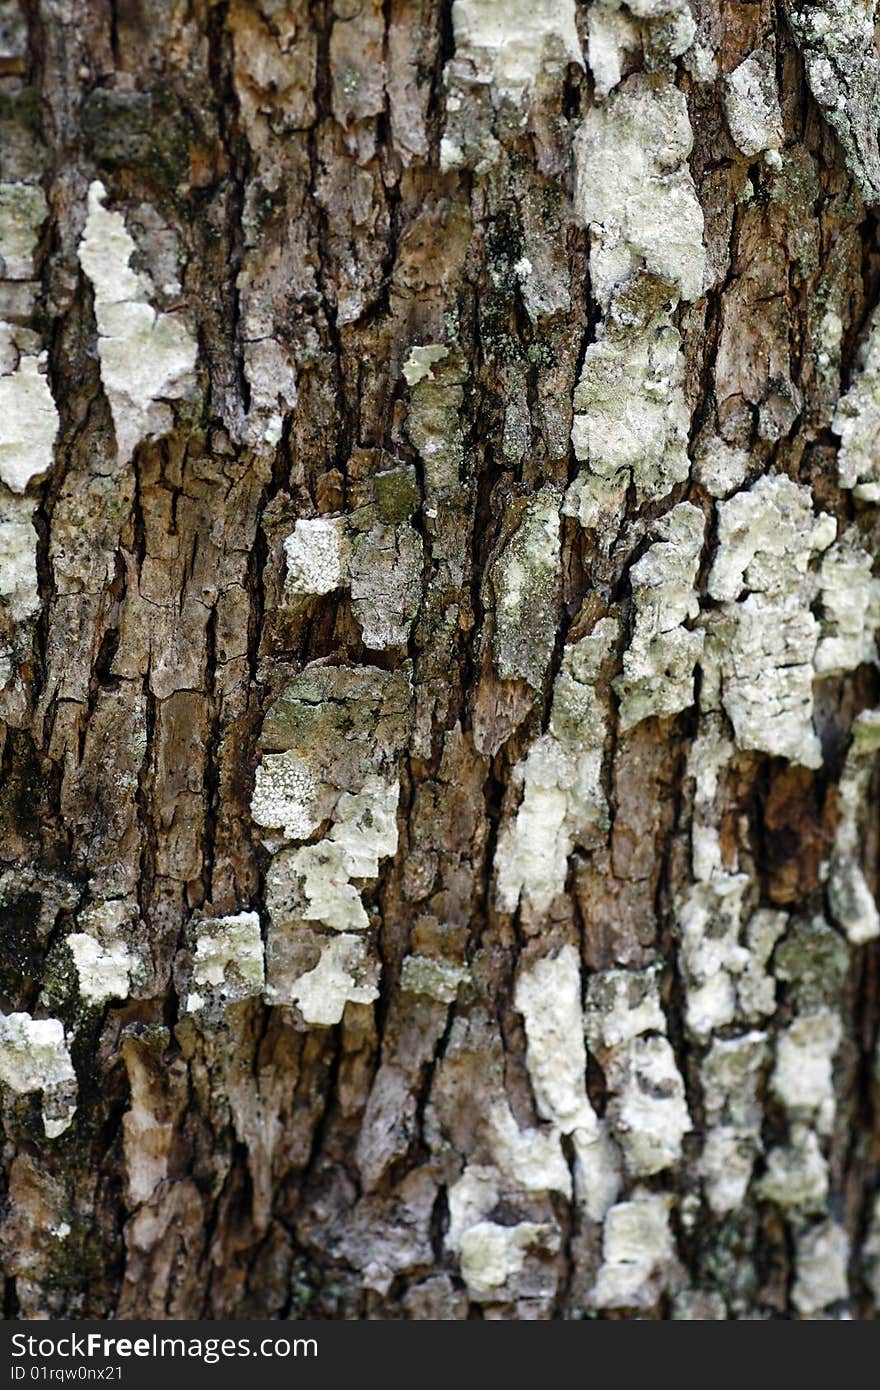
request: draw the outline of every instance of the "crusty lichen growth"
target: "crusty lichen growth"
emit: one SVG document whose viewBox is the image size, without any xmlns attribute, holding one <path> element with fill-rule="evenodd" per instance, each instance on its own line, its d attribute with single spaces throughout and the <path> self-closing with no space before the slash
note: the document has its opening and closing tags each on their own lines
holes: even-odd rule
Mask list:
<svg viewBox="0 0 880 1390">
<path fill-rule="evenodd" d="M 638 275 L 617 290 L 595 341 L 588 346 L 574 397 L 572 441 L 576 458 L 587 465 L 566 493 L 565 513 L 576 517 L 584 527 L 595 528 L 619 512 L 631 484 L 640 502 L 662 498 L 689 474 L 687 445 L 690 417 L 683 389 L 684 367 L 680 337 L 670 318 L 674 292 L 667 282 L 648 275 Z"/>
<path fill-rule="evenodd" d="M 0 1082 L 18 1095 L 42 1091 L 43 1125 L 47 1138 L 56 1138 L 68 1129 L 76 1113 L 77 1084 L 62 1022 L 56 1018 L 35 1019 L 27 1012 L 14 1012 L 7 1015 L 0 1015 Z"/>
<path fill-rule="evenodd" d="M 514 786 L 522 786 L 522 802 L 515 816 L 504 825 L 498 840 L 496 902 L 501 911 L 514 911 L 522 898 L 524 909 L 543 912 L 564 887 L 568 857 L 576 843 L 593 844 L 607 826 L 608 808 L 601 775 L 607 727 L 607 704 L 595 685 L 619 630 L 614 619 L 602 619 L 591 634 L 566 648 L 555 685 L 549 731 L 537 740 L 513 773 Z"/>
<path fill-rule="evenodd" d="M 696 25 L 688 0 L 627 0 L 594 0 L 587 11 L 589 64 L 594 80 L 597 98 L 601 100 L 620 83 L 625 63 L 641 50 L 646 68 L 653 71 L 670 69 L 675 60 L 689 50 L 694 40 Z"/>
<path fill-rule="evenodd" d="M 495 162 L 501 149 L 495 131 L 495 112 L 499 113 L 499 134 L 504 132 L 506 121 L 516 126 L 525 122 L 529 99 L 540 79 L 561 82 L 567 64 L 584 65 L 576 22 L 575 0 L 455 0 L 451 10 L 456 52 L 443 71 L 446 90 L 446 122 L 439 150 L 442 170 L 473 166 L 479 171 Z"/>
<path fill-rule="evenodd" d="M 695 585 L 701 557 L 705 524 L 701 510 L 684 502 L 659 519 L 652 529 L 659 539 L 630 570 L 636 618 L 631 642 L 623 657 L 623 674 L 613 684 L 620 701 L 619 724 L 624 731 L 649 716 L 669 716 L 689 707 L 694 700 L 694 671 L 703 648 L 704 633 L 688 629 L 684 623 L 697 617 L 700 607 Z"/>
<path fill-rule="evenodd" d="M 590 110 L 577 133 L 574 214 L 592 230 L 590 262 L 593 293 L 604 309 L 608 308 L 614 288 L 641 268 L 669 283 L 684 301 L 697 299 L 704 289 L 705 253 L 703 242 L 703 216 L 687 161 L 694 142 L 684 95 L 670 83 L 657 83 L 637 74 L 612 93 L 607 102 Z"/>
<path fill-rule="evenodd" d="M 93 286 L 102 382 L 112 411 L 119 463 L 127 464 L 141 439 L 168 433 L 174 421 L 168 402 L 193 394 L 198 346 L 181 312 L 157 312 L 148 301 L 152 288 L 145 275 L 130 266 L 136 247 L 121 212 L 105 209 L 106 190 L 100 181 L 93 181 L 88 192 L 88 214 L 78 254 L 81 265 Z"/>
<path fill-rule="evenodd" d="M 752 488 L 718 504 L 718 550 L 707 584 L 709 595 L 724 606 L 708 629 L 705 662 L 710 688 L 720 675 L 720 699 L 733 726 L 738 747 L 775 754 L 807 767 L 819 767 L 823 756 L 812 722 L 814 661 L 821 629 L 810 608 L 814 585 L 810 562 L 829 547 L 836 535 L 836 522 L 827 514 L 814 515 L 810 490 L 781 475 L 761 477 Z"/>
<path fill-rule="evenodd" d="M 773 56 L 763 49 L 752 53 L 724 79 L 724 109 L 731 136 L 738 149 L 750 159 L 763 152 L 779 150 L 783 139 L 783 123 L 777 92 Z"/>
<path fill-rule="evenodd" d="M 611 1207 L 604 1220 L 601 1266 L 591 1296 L 597 1308 L 652 1308 L 660 1294 L 674 1283 L 679 1268 L 670 1219 L 673 1198 L 668 1194 L 637 1190 L 630 1199 Z"/>
<path fill-rule="evenodd" d="M 867 204 L 872 205 L 880 201 L 880 147 L 878 143 L 877 111 L 880 106 L 880 61 L 876 44 L 877 0 L 787 0 L 786 8 L 794 37 L 802 53 L 809 86 L 826 119 L 840 141 L 847 166 Z"/>
<path fill-rule="evenodd" d="M 839 401 L 834 415 L 832 427 L 841 440 L 838 456 L 838 476 L 841 487 L 852 489 L 854 496 L 869 502 L 880 501 L 880 389 L 880 310 L 875 310 L 859 355 L 857 374 L 848 391 Z"/>
<path fill-rule="evenodd" d="M 190 1012 L 200 1011 L 208 1004 L 225 1005 L 260 993 L 264 984 L 264 964 L 263 945 L 258 913 L 251 911 L 220 918 L 202 919 L 194 924 L 191 989 L 186 1001 L 186 1009 Z"/>
</svg>

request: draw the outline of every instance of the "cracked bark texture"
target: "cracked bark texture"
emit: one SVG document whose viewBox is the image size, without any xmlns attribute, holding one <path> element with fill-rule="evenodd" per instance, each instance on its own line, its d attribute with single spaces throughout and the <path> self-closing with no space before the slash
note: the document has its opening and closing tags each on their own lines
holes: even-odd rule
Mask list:
<svg viewBox="0 0 880 1390">
<path fill-rule="evenodd" d="M 876 751 L 880 744 L 874 563 L 880 529 L 880 362 L 876 33 L 874 0 L 454 0 L 3 0 L 0 4 L 0 730 L 0 1099 L 5 1316 L 205 1318 L 874 1318 L 880 1298 Z"/>
</svg>

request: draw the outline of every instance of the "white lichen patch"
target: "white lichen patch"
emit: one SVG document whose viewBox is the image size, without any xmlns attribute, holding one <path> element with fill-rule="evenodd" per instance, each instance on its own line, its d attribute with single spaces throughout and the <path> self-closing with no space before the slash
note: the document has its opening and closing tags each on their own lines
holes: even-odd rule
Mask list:
<svg viewBox="0 0 880 1390">
<path fill-rule="evenodd" d="M 62 1022 L 55 1018 L 35 1019 L 25 1011 L 0 1016 L 0 1082 L 17 1094 L 42 1092 L 43 1128 L 48 1138 L 58 1137 L 70 1126 L 76 1111 L 77 1084 Z"/>
<path fill-rule="evenodd" d="M 378 965 L 369 957 L 366 945 L 361 937 L 343 934 L 329 939 L 323 945 L 318 965 L 298 978 L 291 992 L 292 1001 L 298 1005 L 306 1023 L 330 1027 L 341 1022 L 346 1002 L 369 1004 L 378 997 Z"/>
<path fill-rule="evenodd" d="M 132 268 L 130 261 L 137 248 L 125 225 L 123 213 L 105 209 L 106 188 L 96 180 L 89 187 L 87 220 L 78 253 L 81 266 L 93 285 L 102 382 L 112 411 L 119 463 L 127 463 L 141 440 L 169 432 L 174 421 L 168 402 L 190 395 L 194 388 L 197 344 L 180 312 L 157 312 L 149 302 L 150 285 L 144 275 Z"/>
<path fill-rule="evenodd" d="M 600 101 L 620 82 L 626 57 L 641 48 L 652 69 L 670 64 L 692 46 L 696 27 L 688 0 L 627 0 L 594 0 L 587 12 L 589 39 L 588 54 L 597 97 Z"/>
<path fill-rule="evenodd" d="M 608 1111 L 613 1133 L 621 1148 L 629 1175 L 646 1178 L 672 1166 L 681 1158 L 683 1137 L 692 1128 L 685 1098 L 684 1086 L 671 1045 L 665 1037 L 653 1035 L 634 1038 L 612 1050 L 606 1069 L 606 1075 L 611 1095 Z"/>
<path fill-rule="evenodd" d="M 798 1017 L 781 1033 L 777 1043 L 775 1064 L 771 1078 L 771 1089 L 792 1119 L 812 1122 L 820 1134 L 830 1133 L 835 1111 L 835 1095 L 833 1077 L 833 1063 L 842 1038 L 842 1026 L 838 1015 L 826 1007 Z"/>
<path fill-rule="evenodd" d="M 641 275 L 618 293 L 595 341 L 588 346 L 574 397 L 574 414 L 571 436 L 576 458 L 587 465 L 568 490 L 563 510 L 588 528 L 596 528 L 619 511 L 629 486 L 634 485 L 639 502 L 663 498 L 675 484 L 688 478 L 689 468 L 687 449 L 690 416 L 684 394 L 684 367 L 680 336 L 670 317 L 670 287 Z"/>
<path fill-rule="evenodd" d="M 601 776 L 607 725 L 607 706 L 595 689 L 597 676 L 617 637 L 617 623 L 603 618 L 590 635 L 566 648 L 554 691 L 549 731 L 537 740 L 512 775 L 524 791 L 516 816 L 503 825 L 498 841 L 496 901 L 500 910 L 514 912 L 522 896 L 524 905 L 538 913 L 546 910 L 565 884 L 568 857 L 576 843 L 588 843 L 607 826 L 608 808 Z"/>
<path fill-rule="evenodd" d="M 767 1034 L 755 1031 L 737 1037 L 714 1040 L 702 1063 L 701 1075 L 706 1121 L 706 1132 L 699 1164 L 707 1202 L 715 1214 L 722 1215 L 738 1209 L 744 1200 L 751 1179 L 756 1157 L 760 1153 L 762 1115 L 758 1089 L 767 1054 Z"/>
<path fill-rule="evenodd" d="M 585 1032 L 591 1051 L 614 1048 L 646 1033 L 666 1033 L 666 1021 L 660 1001 L 659 988 L 660 966 L 652 966 L 642 970 L 610 970 L 593 973 L 588 980 L 585 1014 Z"/>
<path fill-rule="evenodd" d="M 613 683 L 620 701 L 620 728 L 626 730 L 649 716 L 670 716 L 694 704 L 694 671 L 703 647 L 704 633 L 690 630 L 683 624 L 697 616 L 701 606 L 694 586 L 699 568 L 705 525 L 701 510 L 683 502 L 657 521 L 652 529 L 660 538 L 629 571 L 636 613 L 632 639 L 623 659 L 623 674 Z"/>
<path fill-rule="evenodd" d="M 542 689 L 546 670 L 554 649 L 561 592 L 560 547 L 560 496 L 553 489 L 542 490 L 528 505 L 515 532 L 492 567 L 490 576 L 496 599 L 493 645 L 496 667 L 503 678 L 521 678 L 538 691 Z"/>
<path fill-rule="evenodd" d="M 376 878 L 380 860 L 396 853 L 398 837 L 396 813 L 399 796 L 399 782 L 370 777 L 361 793 L 341 796 L 336 809 L 337 820 L 327 838 L 277 856 L 272 871 L 287 878 L 297 899 L 292 915 L 308 922 L 315 922 L 341 932 L 366 930 L 368 920 L 359 891 L 350 880 Z"/>
<path fill-rule="evenodd" d="M 591 1297 L 597 1308 L 650 1308 L 669 1285 L 676 1271 L 677 1257 L 670 1222 L 671 1197 L 664 1194 L 637 1192 L 632 1199 L 611 1207 L 604 1220 L 602 1261 Z"/>
<path fill-rule="evenodd" d="M 708 1038 L 712 1031 L 733 1022 L 737 1014 L 737 979 L 749 964 L 749 952 L 740 940 L 743 899 L 749 880 L 745 874 L 730 874 L 720 870 L 707 881 L 693 884 L 678 915 L 681 966 L 686 986 L 685 1018 L 689 1031 L 698 1038 Z"/>
<path fill-rule="evenodd" d="M 258 913 L 248 911 L 219 918 L 204 919 L 195 923 L 195 944 L 193 952 L 192 989 L 186 1005 L 188 1011 L 198 1011 L 208 999 L 225 1004 L 260 994 L 264 984 L 264 952 Z"/>
<path fill-rule="evenodd" d="M 0 496 L 0 597 L 7 607 L 10 616 L 15 623 L 25 621 L 39 611 L 40 601 L 36 559 L 38 537 L 33 522 L 34 502 L 29 499 L 7 496 Z"/>
<path fill-rule="evenodd" d="M 360 625 L 365 646 L 375 650 L 406 645 L 422 593 L 423 547 L 420 535 L 409 523 L 394 525 L 378 521 L 364 531 L 353 530 L 345 517 L 300 519 L 284 543 L 287 571 L 284 592 L 294 598 L 320 596 L 342 588 L 350 589 L 353 615 Z"/>
<path fill-rule="evenodd" d="M 806 1315 L 814 1314 L 849 1297 L 848 1269 L 849 1253 L 849 1240 L 843 1227 L 832 1221 L 825 1221 L 798 1234 L 796 1245 L 796 1277 L 792 1291 L 792 1302 L 799 1312 Z"/>
<path fill-rule="evenodd" d="M 100 1005 L 111 999 L 124 999 L 128 997 L 132 977 L 137 965 L 136 959 L 123 941 L 103 943 L 88 932 L 70 933 L 65 939 L 74 959 L 80 996 L 89 1004 Z"/>
<path fill-rule="evenodd" d="M 687 161 L 694 142 L 684 94 L 670 83 L 655 83 L 642 74 L 630 78 L 601 105 L 590 109 L 576 138 L 575 214 L 591 231 L 590 267 L 593 293 L 603 308 L 608 308 L 614 288 L 642 268 L 665 281 L 685 300 L 697 300 L 703 291 L 706 263 L 703 242 L 703 216 Z"/>
<path fill-rule="evenodd" d="M 33 478 L 47 471 L 53 464 L 55 442 L 59 426 L 59 419 L 52 394 L 45 374 L 46 353 L 21 355 L 15 370 L 0 376 L 0 479 L 14 492 L 23 493 Z"/>
<path fill-rule="evenodd" d="M 724 110 L 731 136 L 739 151 L 751 159 L 766 150 L 777 150 L 782 146 L 783 136 L 782 115 L 777 94 L 774 65 L 772 55 L 762 50 L 752 53 L 724 79 Z"/>
<path fill-rule="evenodd" d="M 325 595 L 342 586 L 345 570 L 345 525 L 343 519 L 321 517 L 313 519 L 298 519 L 294 531 L 283 541 L 287 569 L 284 590 L 298 596 Z"/>
<path fill-rule="evenodd" d="M 34 254 L 39 233 L 48 215 L 48 206 L 42 188 L 35 184 L 20 182 L 0 182 L 0 279 L 16 281 L 29 280 L 35 275 Z"/>
<path fill-rule="evenodd" d="M 809 607 L 816 581 L 808 569 L 814 557 L 829 547 L 836 534 L 836 521 L 826 514 L 814 515 L 810 490 L 781 475 L 759 478 L 754 487 L 718 504 L 718 550 L 708 581 L 708 594 L 725 605 L 707 640 L 708 665 L 720 671 L 722 704 L 734 728 L 737 746 L 777 755 L 811 768 L 821 766 L 822 750 L 812 724 L 814 664 L 820 629 Z"/>
<path fill-rule="evenodd" d="M 408 385 L 412 387 L 425 379 L 434 380 L 433 367 L 435 363 L 445 360 L 449 355 L 449 348 L 439 344 L 429 344 L 413 346 L 402 369 L 402 373 Z"/>
<path fill-rule="evenodd" d="M 527 1042 L 526 1062 L 538 1113 L 567 1134 L 577 1128 L 594 1129 L 597 1117 L 586 1095 L 586 1054 L 581 1006 L 581 972 L 577 952 L 573 946 L 564 946 L 556 956 L 539 960 L 518 976 L 514 997 L 515 1008 L 522 1014 Z"/>
<path fill-rule="evenodd" d="M 832 917 L 853 945 L 861 945 L 880 935 L 880 913 L 860 863 L 862 835 L 877 750 L 880 746 L 880 712 L 864 710 L 852 725 L 852 740 L 838 785 L 838 822 L 828 876 L 828 898 Z"/>
<path fill-rule="evenodd" d="M 877 663 L 877 652 L 874 633 L 880 622 L 880 584 L 872 575 L 873 559 L 865 550 L 845 536 L 826 551 L 819 570 L 819 583 L 821 634 L 815 655 L 815 671 L 821 676 L 841 674 L 854 669 L 863 663 Z"/>
<path fill-rule="evenodd" d="M 456 1000 L 460 986 L 470 978 L 468 969 L 453 962 L 422 955 L 409 955 L 404 958 L 401 968 L 401 990 L 406 993 L 424 995 L 441 1003 L 450 1004 Z"/>
<path fill-rule="evenodd" d="M 523 1270 L 527 1251 L 536 1245 L 546 1248 L 552 1230 L 547 1225 L 528 1221 L 509 1226 L 484 1221 L 475 1224 L 462 1233 L 460 1244 L 461 1273 L 472 1295 L 478 1296 L 498 1290 Z"/>
<path fill-rule="evenodd" d="M 570 1169 L 563 1153 L 558 1129 L 541 1130 L 536 1128 L 520 1129 L 507 1102 L 493 1105 L 489 1118 L 493 1158 L 506 1178 L 528 1191 L 557 1191 L 567 1198 L 571 1197 L 572 1186 Z"/>
<path fill-rule="evenodd" d="M 313 774 L 307 762 L 292 749 L 278 754 L 265 754 L 256 769 L 254 791 L 251 803 L 251 815 L 256 824 L 268 828 L 281 828 L 287 839 L 306 839 L 318 828 L 323 818 L 315 806 L 317 789 Z"/>
<path fill-rule="evenodd" d="M 829 1186 L 828 1165 L 822 1153 L 817 1135 L 808 1125 L 796 1123 L 792 1126 L 788 1144 L 773 1148 L 767 1155 L 766 1170 L 759 1184 L 760 1195 L 765 1199 L 773 1202 L 791 1217 L 801 1217 L 805 1214 L 820 1213 L 825 1210 Z"/>
<path fill-rule="evenodd" d="M 584 66 L 577 30 L 575 0 L 454 0 L 452 11 L 456 60 L 472 62 L 479 80 L 489 83 L 499 95 L 518 101 L 534 89 L 542 70 L 561 71 L 569 62 Z"/>
<path fill-rule="evenodd" d="M 599 1220 L 616 1197 L 620 1185 L 618 1156 L 604 1125 L 598 1119 L 586 1093 L 586 1053 L 581 1002 L 580 968 L 577 953 L 572 946 L 566 946 L 555 956 L 540 960 L 519 975 L 514 996 L 515 1006 L 523 1016 L 527 1042 L 526 1063 L 538 1114 L 560 1134 L 571 1135 L 577 1158 L 577 1197 L 592 1219 Z"/>
<path fill-rule="evenodd" d="M 839 400 L 831 427 L 841 440 L 837 462 L 840 487 L 852 489 L 854 496 L 869 502 L 880 501 L 880 310 L 875 310 L 867 335 L 859 353 L 858 372 L 848 392 Z"/>
</svg>

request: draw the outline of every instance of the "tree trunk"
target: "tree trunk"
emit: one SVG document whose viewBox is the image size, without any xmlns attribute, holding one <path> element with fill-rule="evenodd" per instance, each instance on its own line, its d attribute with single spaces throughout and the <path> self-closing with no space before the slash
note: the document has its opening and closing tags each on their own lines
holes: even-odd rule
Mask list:
<svg viewBox="0 0 880 1390">
<path fill-rule="evenodd" d="M 301 1318 L 871 1318 L 880 1303 L 877 791 L 880 447 L 879 60 L 873 0 L 228 0 L 3 0 L 0 4 L 0 678 L 2 1242 L 6 1317 Z"/>
</svg>

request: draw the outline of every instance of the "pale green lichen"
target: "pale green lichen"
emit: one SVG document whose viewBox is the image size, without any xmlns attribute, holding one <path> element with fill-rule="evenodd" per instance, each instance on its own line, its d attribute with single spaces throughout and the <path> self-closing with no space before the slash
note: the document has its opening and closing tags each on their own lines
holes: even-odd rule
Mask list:
<svg viewBox="0 0 880 1390">
<path fill-rule="evenodd" d="M 620 82 L 626 56 L 641 49 L 648 69 L 667 66 L 689 49 L 693 43 L 696 27 L 688 0 L 593 0 L 587 15 L 589 38 L 589 61 L 598 98 L 602 99 Z"/>
<path fill-rule="evenodd" d="M 360 626 L 365 647 L 376 650 L 403 646 L 407 643 L 422 595 L 423 547 L 421 537 L 409 523 L 392 525 L 377 521 L 367 532 L 360 534 L 351 542 L 348 575 L 353 614 Z"/>
<path fill-rule="evenodd" d="M 5 603 L 13 622 L 23 622 L 39 611 L 40 601 L 36 559 L 38 537 L 32 520 L 35 504 L 31 499 L 17 498 L 8 494 L 0 497 L 0 597 Z"/>
<path fill-rule="evenodd" d="M 433 365 L 449 357 L 449 348 L 439 344 L 429 344 L 427 345 L 417 345 L 412 348 L 402 369 L 402 373 L 408 385 L 412 387 L 425 379 L 434 380 Z"/>
<path fill-rule="evenodd" d="M 880 743 L 880 711 L 863 711 L 853 723 L 851 744 L 838 785 L 837 801 L 839 814 L 834 847 L 829 864 L 828 885 L 829 908 L 833 919 L 844 931 L 852 945 L 861 945 L 880 936 L 880 914 L 860 862 L 862 837 L 875 763 L 875 756 Z"/>
<path fill-rule="evenodd" d="M 128 997 L 132 975 L 136 968 L 136 959 L 123 941 L 103 943 L 90 934 L 83 932 L 69 934 L 65 939 L 73 957 L 77 973 L 80 997 L 89 1004 L 100 1005 L 113 998 L 124 999 Z"/>
<path fill-rule="evenodd" d="M 350 880 L 377 877 L 380 860 L 396 853 L 398 839 L 396 812 L 399 795 L 399 782 L 372 777 L 367 779 L 361 792 L 341 795 L 336 808 L 336 822 L 327 837 L 315 843 L 284 851 L 274 857 L 267 883 L 267 900 L 272 921 L 292 919 L 318 923 L 338 931 L 362 931 L 369 925 L 359 892 Z"/>
<path fill-rule="evenodd" d="M 640 502 L 659 499 L 689 475 L 687 444 L 690 417 L 683 390 L 684 367 L 680 335 L 670 319 L 670 288 L 666 283 L 639 275 L 616 294 L 595 342 L 588 346 L 574 397 L 574 413 L 571 436 L 576 458 L 587 466 L 570 486 L 563 511 L 590 529 L 618 513 L 632 484 Z"/>
<path fill-rule="evenodd" d="M 409 955 L 404 958 L 401 968 L 401 988 L 403 992 L 426 996 L 445 1004 L 454 1003 L 460 987 L 470 976 L 466 967 L 457 965 L 453 962 L 422 955 Z"/>
<path fill-rule="evenodd" d="M 607 1065 L 607 1080 L 611 1095 L 608 1110 L 612 1131 L 622 1151 L 628 1173 L 632 1176 L 647 1177 L 673 1166 L 681 1158 L 683 1138 L 692 1128 L 686 1101 L 684 1086 L 671 1045 L 665 1037 L 652 1035 L 632 1039 L 613 1050 Z"/>
<path fill-rule="evenodd" d="M 798 1312 L 807 1316 L 818 1313 L 830 1305 L 847 1299 L 849 1295 L 848 1268 L 850 1250 L 848 1237 L 843 1227 L 834 1221 L 828 1220 L 798 1234 L 796 1242 L 796 1276 L 792 1291 L 792 1301 Z"/>
<path fill-rule="evenodd" d="M 324 595 L 342 586 L 345 569 L 345 524 L 342 518 L 297 519 L 294 530 L 283 542 L 287 569 L 285 583 L 285 591 L 298 596 Z"/>
<path fill-rule="evenodd" d="M 129 264 L 136 250 L 122 214 L 105 209 L 106 188 L 96 180 L 89 187 L 87 220 L 78 253 L 81 266 L 93 285 L 102 380 L 113 417 L 119 463 L 128 463 L 139 442 L 146 437 L 167 434 L 174 422 L 168 402 L 191 394 L 195 385 L 196 341 L 180 313 L 158 313 L 149 302 L 150 287 L 144 275 Z"/>
<path fill-rule="evenodd" d="M 0 280 L 28 281 L 34 276 L 34 254 L 39 233 L 48 216 L 48 206 L 42 188 L 35 184 L 20 182 L 0 182 Z"/>
<path fill-rule="evenodd" d="M 598 1119 L 586 1093 L 586 1055 L 581 998 L 581 978 L 577 951 L 567 945 L 555 956 L 538 961 L 519 975 L 514 996 L 515 1006 L 523 1016 L 527 1042 L 526 1063 L 538 1114 L 553 1125 L 560 1134 L 571 1135 L 576 1157 L 576 1177 L 579 1202 L 590 1217 L 599 1221 L 616 1198 L 620 1186 L 619 1161 L 604 1124 Z"/>
<path fill-rule="evenodd" d="M 824 1212 L 829 1188 L 828 1165 L 822 1153 L 817 1135 L 807 1124 L 796 1123 L 791 1126 L 789 1143 L 773 1148 L 767 1155 L 766 1170 L 758 1186 L 761 1197 L 775 1203 L 791 1219 L 798 1219 L 806 1215 Z"/>
<path fill-rule="evenodd" d="M 7 1015 L 0 1015 L 0 1082 L 17 1094 L 42 1092 L 43 1125 L 47 1138 L 56 1138 L 68 1129 L 76 1112 L 77 1084 L 62 1022 L 56 1018 L 36 1019 L 26 1012 L 14 1012 Z"/>
<path fill-rule="evenodd" d="M 607 970 L 593 973 L 588 979 L 585 1013 L 586 1038 L 592 1051 L 616 1047 L 647 1032 L 665 1033 L 666 1023 L 659 996 L 659 966 L 651 966 L 642 970 Z"/>
<path fill-rule="evenodd" d="M 827 1007 L 798 1016 L 782 1033 L 777 1042 L 775 1064 L 771 1078 L 771 1089 L 792 1118 L 810 1121 L 820 1133 L 830 1133 L 836 1104 L 833 1080 L 833 1063 L 842 1038 L 842 1026 L 839 1016 Z"/>
<path fill-rule="evenodd" d="M 767 1053 L 767 1035 L 762 1032 L 753 1031 L 736 1037 L 715 1039 L 702 1062 L 701 1073 L 706 1130 L 699 1166 L 707 1201 L 715 1214 L 722 1215 L 740 1208 L 745 1198 L 757 1156 L 761 1151 L 762 1110 L 758 1092 Z"/>
<path fill-rule="evenodd" d="M 32 479 L 50 469 L 54 460 L 54 446 L 59 426 L 59 418 L 46 376 L 46 354 L 19 354 L 16 369 L 0 376 L 0 480 L 16 493 L 23 493 Z M 6 327 L 0 323 L 0 341 Z"/>
</svg>

